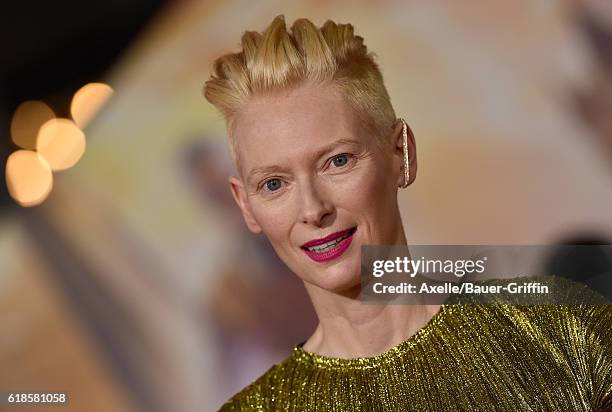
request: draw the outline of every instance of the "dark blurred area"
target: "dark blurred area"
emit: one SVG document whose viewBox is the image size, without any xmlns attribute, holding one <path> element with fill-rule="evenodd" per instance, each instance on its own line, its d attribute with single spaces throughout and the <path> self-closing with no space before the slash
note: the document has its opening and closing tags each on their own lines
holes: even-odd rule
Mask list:
<svg viewBox="0 0 612 412">
<path fill-rule="evenodd" d="M 104 1 L 98 0 L 81 1 L 73 0 L 43 1 L 27 1 L 4 1 L 0 7 L 0 137 L 0 155 L 3 177 L 7 156 L 18 147 L 9 139 L 11 115 L 21 102 L 28 100 L 44 100 L 54 111 L 57 116 L 69 117 L 69 104 L 73 93 L 84 84 L 101 79 L 124 50 L 167 1 L 161 0 Z M 0 209 L 3 213 L 6 208 L 16 205 L 10 200 L 4 178 L 0 187 Z"/>
<path fill-rule="evenodd" d="M 545 260 L 545 269 L 547 274 L 555 274 L 583 284 L 612 302 L 612 251 L 610 239 L 587 233 L 577 233 L 572 236 L 561 240 L 556 248 L 552 248 L 552 252 Z"/>
</svg>

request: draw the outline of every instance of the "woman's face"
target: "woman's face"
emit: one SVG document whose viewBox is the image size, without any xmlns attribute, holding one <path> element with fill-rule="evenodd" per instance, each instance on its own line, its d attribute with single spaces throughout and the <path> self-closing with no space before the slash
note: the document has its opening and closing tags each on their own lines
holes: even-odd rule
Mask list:
<svg viewBox="0 0 612 412">
<path fill-rule="evenodd" d="M 298 88 L 269 95 L 253 97 L 234 118 L 234 125 L 240 178 L 230 177 L 231 189 L 250 230 L 255 233 L 263 232 L 286 265 L 304 281 L 330 291 L 339 292 L 355 287 L 360 281 L 360 249 L 361 245 L 403 244 L 405 240 L 397 203 L 397 192 L 401 179 L 402 150 L 401 141 L 401 128 L 390 129 L 384 151 L 362 125 L 356 113 L 334 87 L 306 84 Z M 329 244 L 329 235 L 336 244 Z M 311 246 L 318 241 L 324 245 Z M 310 249 L 303 245 L 311 242 Z"/>
</svg>

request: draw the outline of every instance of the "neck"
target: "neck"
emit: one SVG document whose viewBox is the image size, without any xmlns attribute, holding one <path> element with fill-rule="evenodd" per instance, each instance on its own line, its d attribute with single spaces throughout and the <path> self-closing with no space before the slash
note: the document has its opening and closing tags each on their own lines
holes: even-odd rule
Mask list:
<svg viewBox="0 0 612 412">
<path fill-rule="evenodd" d="M 310 289 L 312 285 L 307 285 L 316 312 L 319 319 L 319 323 L 312 336 L 305 342 L 303 349 L 323 356 L 349 359 L 359 357 L 368 357 L 375 356 L 401 343 L 413 335 L 427 323 L 440 309 L 440 305 L 421 305 L 363 304 L 360 300 L 342 296 L 329 297 L 322 293 L 313 293 Z"/>
<path fill-rule="evenodd" d="M 350 358 L 375 356 L 397 345 L 406 340 L 424 326 L 440 310 L 440 305 L 363 304 L 359 298 L 360 292 L 359 284 L 350 289 L 339 292 L 328 291 L 310 283 L 304 283 L 318 317 L 319 323 L 313 334 L 304 344 L 303 349 L 323 356 L 350 359 Z M 400 224 L 400 231 L 395 244 L 406 245 L 406 240 Z"/>
</svg>

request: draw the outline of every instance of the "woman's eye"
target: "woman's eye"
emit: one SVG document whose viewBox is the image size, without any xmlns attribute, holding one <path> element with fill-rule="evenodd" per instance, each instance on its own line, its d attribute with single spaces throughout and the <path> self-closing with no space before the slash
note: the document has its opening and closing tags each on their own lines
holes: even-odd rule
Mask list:
<svg viewBox="0 0 612 412">
<path fill-rule="evenodd" d="M 269 191 L 274 191 L 278 190 L 281 186 L 281 182 L 280 179 L 276 178 L 274 178 L 266 181 L 264 184 Z"/>
<path fill-rule="evenodd" d="M 342 167 L 346 165 L 348 163 L 349 159 L 347 154 L 341 154 L 343 155 L 339 155 L 333 158 L 332 163 L 337 167 Z"/>
</svg>

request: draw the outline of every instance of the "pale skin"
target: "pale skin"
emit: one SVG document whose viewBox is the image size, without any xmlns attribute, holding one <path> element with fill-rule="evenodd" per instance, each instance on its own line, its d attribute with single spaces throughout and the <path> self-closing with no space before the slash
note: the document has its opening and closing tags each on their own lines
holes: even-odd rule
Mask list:
<svg viewBox="0 0 612 412">
<path fill-rule="evenodd" d="M 324 356 L 342 358 L 370 357 L 381 353 L 409 338 L 427 323 L 440 310 L 440 305 L 366 305 L 359 300 L 360 284 L 360 245 L 407 245 L 397 200 L 398 186 L 403 183 L 403 165 L 402 126 L 399 120 L 389 129 L 386 142 L 382 148 L 364 127 L 357 114 L 333 85 L 318 85 L 307 83 L 285 91 L 252 97 L 235 116 L 233 132 L 237 142 L 237 168 L 239 176 L 232 176 L 229 180 L 231 191 L 251 232 L 265 234 L 281 259 L 304 283 L 319 320 L 317 328 L 303 346 L 304 350 Z M 305 243 L 355 226 L 357 230 L 349 249 L 338 258 L 324 263 L 311 260 L 300 246 Z M 408 144 L 410 156 L 410 183 L 415 180 L 417 167 L 415 140 L 410 132 Z"/>
</svg>

